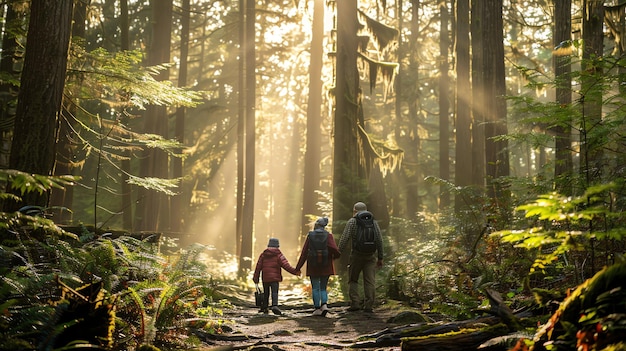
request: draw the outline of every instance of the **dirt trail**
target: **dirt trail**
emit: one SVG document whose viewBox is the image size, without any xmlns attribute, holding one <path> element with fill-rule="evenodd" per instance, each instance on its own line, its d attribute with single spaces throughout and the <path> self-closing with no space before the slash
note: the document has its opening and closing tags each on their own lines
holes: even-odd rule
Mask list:
<svg viewBox="0 0 626 351">
<path fill-rule="evenodd" d="M 212 346 L 202 350 L 218 349 L 223 350 L 318 350 L 341 349 L 355 347 L 366 350 L 400 350 L 400 346 L 381 347 L 371 344 L 377 332 L 407 324 L 406 321 L 393 321 L 400 311 L 408 309 L 398 305 L 380 304 L 370 313 L 361 311 L 353 312 L 347 311 L 348 304 L 342 301 L 329 303 L 330 312 L 324 317 L 312 315 L 313 309 L 311 300 L 304 291 L 282 290 L 280 296 L 282 315 L 266 314 L 260 313 L 254 305 L 252 296 L 243 299 L 233 307 L 224 310 L 224 319 L 230 321 L 224 325 L 224 333 L 218 336 L 200 337 Z"/>
</svg>

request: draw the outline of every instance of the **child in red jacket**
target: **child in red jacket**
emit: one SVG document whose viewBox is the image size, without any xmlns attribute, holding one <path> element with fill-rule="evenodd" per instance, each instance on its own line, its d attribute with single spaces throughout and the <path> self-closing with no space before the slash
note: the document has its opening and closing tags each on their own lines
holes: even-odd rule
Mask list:
<svg viewBox="0 0 626 351">
<path fill-rule="evenodd" d="M 264 301 L 260 311 L 268 314 L 269 294 L 271 290 L 272 304 L 271 309 L 274 314 L 280 315 L 282 312 L 278 307 L 278 296 L 279 282 L 283 281 L 282 272 L 283 268 L 290 273 L 296 275 L 300 275 L 300 271 L 291 266 L 286 258 L 279 249 L 279 240 L 275 238 L 271 238 L 266 249 L 261 253 L 257 262 L 253 278 L 254 283 L 258 285 L 260 275 L 263 285 L 264 297 Z"/>
</svg>

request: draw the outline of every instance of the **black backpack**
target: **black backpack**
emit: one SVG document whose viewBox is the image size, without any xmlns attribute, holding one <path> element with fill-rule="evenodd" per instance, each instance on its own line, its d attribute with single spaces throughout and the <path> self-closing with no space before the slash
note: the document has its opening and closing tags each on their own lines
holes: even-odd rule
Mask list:
<svg viewBox="0 0 626 351">
<path fill-rule="evenodd" d="M 309 241 L 309 245 L 308 256 L 307 261 L 310 266 L 315 267 L 319 267 L 327 265 L 328 261 L 328 232 L 322 229 L 316 229 L 315 231 L 310 231 L 308 235 Z"/>
<path fill-rule="evenodd" d="M 374 253 L 377 249 L 374 221 L 374 217 L 372 213 L 368 211 L 360 211 L 353 217 L 356 219 L 357 227 L 356 237 L 353 240 L 353 250 L 358 252 L 367 254 Z"/>
</svg>

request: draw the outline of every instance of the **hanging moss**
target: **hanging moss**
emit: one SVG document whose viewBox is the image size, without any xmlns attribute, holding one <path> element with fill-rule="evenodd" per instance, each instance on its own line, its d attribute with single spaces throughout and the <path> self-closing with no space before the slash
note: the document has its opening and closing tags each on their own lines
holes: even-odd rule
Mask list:
<svg viewBox="0 0 626 351">
<path fill-rule="evenodd" d="M 383 98 L 386 99 L 386 96 L 390 93 L 393 86 L 393 82 L 394 78 L 399 66 L 398 63 L 377 61 L 370 58 L 362 54 L 359 54 L 362 63 L 368 65 L 370 88 L 370 93 L 375 88 L 378 76 L 381 75 L 384 86 L 383 91 Z"/>
<path fill-rule="evenodd" d="M 388 172 L 391 172 L 401 165 L 404 155 L 404 151 L 401 149 L 389 146 L 381 142 L 374 141 L 360 125 L 358 126 L 359 136 L 358 140 L 359 144 L 359 149 L 361 152 L 360 159 L 367 165 L 371 165 L 371 160 L 377 166 L 378 166 L 383 176 Z"/>
<path fill-rule="evenodd" d="M 391 49 L 393 44 L 397 43 L 396 39 L 398 38 L 399 32 L 396 28 L 386 25 L 368 16 L 363 12 L 359 10 L 359 14 L 362 20 L 364 20 L 365 24 L 364 30 L 368 32 L 374 40 L 376 44 L 377 48 L 380 53 L 384 53 Z"/>
</svg>

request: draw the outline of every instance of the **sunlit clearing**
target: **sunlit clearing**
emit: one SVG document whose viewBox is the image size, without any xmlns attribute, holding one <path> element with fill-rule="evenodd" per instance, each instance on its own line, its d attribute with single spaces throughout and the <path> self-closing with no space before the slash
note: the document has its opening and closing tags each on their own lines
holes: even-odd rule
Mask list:
<svg viewBox="0 0 626 351">
<path fill-rule="evenodd" d="M 199 214 L 190 225 L 191 241 L 206 245 L 210 245 L 214 247 L 218 253 L 225 252 L 234 253 L 236 249 L 235 230 L 236 207 L 235 203 L 236 197 L 236 193 L 232 191 L 232 196 L 224 195 L 217 199 L 208 199 L 198 207 L 206 206 L 211 208 L 208 210 L 197 209 Z M 216 181 L 223 182 L 223 189 L 236 189 L 236 167 L 235 152 L 230 152 L 217 173 L 213 178 Z M 219 201 L 219 204 L 212 204 L 211 201 Z"/>
<path fill-rule="evenodd" d="M 223 280 L 234 279 L 237 277 L 238 267 L 238 260 L 236 256 L 225 252 L 217 252 L 216 250 L 212 250 L 201 255 L 201 260 L 208 268 L 209 272 L 214 278 Z"/>
</svg>

